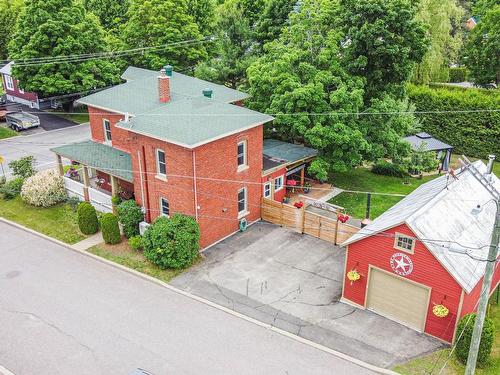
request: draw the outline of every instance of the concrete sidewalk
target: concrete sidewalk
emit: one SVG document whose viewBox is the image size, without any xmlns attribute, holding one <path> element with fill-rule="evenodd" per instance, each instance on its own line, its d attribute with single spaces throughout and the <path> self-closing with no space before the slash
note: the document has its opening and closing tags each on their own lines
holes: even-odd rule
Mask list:
<svg viewBox="0 0 500 375">
<path fill-rule="evenodd" d="M 81 251 L 84 251 L 90 248 L 103 242 L 104 242 L 102 235 L 100 231 L 95 234 L 90 236 L 83 240 L 72 245 L 70 245 L 73 249 Z"/>
</svg>

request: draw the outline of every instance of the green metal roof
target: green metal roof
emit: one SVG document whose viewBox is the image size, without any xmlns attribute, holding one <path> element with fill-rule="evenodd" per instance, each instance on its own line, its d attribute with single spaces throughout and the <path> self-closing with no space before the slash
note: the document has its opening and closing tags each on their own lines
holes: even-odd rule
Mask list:
<svg viewBox="0 0 500 375">
<path fill-rule="evenodd" d="M 275 160 L 280 160 L 285 162 L 289 164 L 308 158 L 316 156 L 318 154 L 317 150 L 307 147 L 300 145 L 285 142 L 273 139 L 264 139 L 263 148 L 263 155 Z"/>
<path fill-rule="evenodd" d="M 129 67 L 122 76 L 127 82 L 82 98 L 77 102 L 111 111 L 130 115 L 128 122 L 120 122 L 117 126 L 135 132 L 191 148 L 273 120 L 273 117 L 239 106 L 230 103 L 247 98 L 247 94 L 216 84 L 178 73 L 174 71 L 170 81 L 171 100 L 166 103 L 160 103 L 158 98 L 157 79 L 159 72 L 132 67 Z M 211 98 L 206 98 L 201 91 L 205 89 L 211 89 L 213 93 Z"/>
<path fill-rule="evenodd" d="M 126 181 L 133 182 L 132 165 L 130 154 L 112 147 L 99 143 L 88 140 L 83 142 L 68 144 L 50 149 L 55 153 L 71 160 L 77 161 L 82 164 L 110 174 Z"/>
</svg>

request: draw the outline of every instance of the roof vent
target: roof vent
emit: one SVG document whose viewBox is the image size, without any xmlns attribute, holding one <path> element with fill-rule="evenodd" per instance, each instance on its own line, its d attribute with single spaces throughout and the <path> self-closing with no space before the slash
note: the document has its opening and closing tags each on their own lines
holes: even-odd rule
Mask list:
<svg viewBox="0 0 500 375">
<path fill-rule="evenodd" d="M 173 66 L 169 65 L 167 65 L 162 68 L 164 69 L 166 74 L 168 77 L 172 77 L 173 73 Z"/>
<path fill-rule="evenodd" d="M 211 98 L 213 93 L 213 90 L 211 89 L 206 89 L 202 90 L 203 95 L 208 98 Z"/>
</svg>

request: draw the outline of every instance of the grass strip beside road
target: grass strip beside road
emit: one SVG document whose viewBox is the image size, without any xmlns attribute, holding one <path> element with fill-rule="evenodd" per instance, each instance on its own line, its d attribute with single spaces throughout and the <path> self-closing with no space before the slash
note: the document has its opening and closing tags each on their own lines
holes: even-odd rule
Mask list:
<svg viewBox="0 0 500 375">
<path fill-rule="evenodd" d="M 14 137 L 19 135 L 18 133 L 8 128 L 5 128 L 0 126 L 0 139 L 4 139 Z"/>
<path fill-rule="evenodd" d="M 23 202 L 19 196 L 11 200 L 0 199 L 0 216 L 17 223 L 25 226 L 31 229 L 69 244 L 73 244 L 86 238 L 79 230 L 77 220 L 77 214 L 68 204 L 60 204 L 46 208 L 31 206 Z"/>
<path fill-rule="evenodd" d="M 92 247 L 86 251 L 116 263 L 135 270 L 168 283 L 170 280 L 184 271 L 184 269 L 172 270 L 174 269 L 162 269 L 147 260 L 140 251 L 136 251 L 130 248 L 125 238 L 121 243 L 115 245 L 111 245 L 103 243 Z"/>
</svg>

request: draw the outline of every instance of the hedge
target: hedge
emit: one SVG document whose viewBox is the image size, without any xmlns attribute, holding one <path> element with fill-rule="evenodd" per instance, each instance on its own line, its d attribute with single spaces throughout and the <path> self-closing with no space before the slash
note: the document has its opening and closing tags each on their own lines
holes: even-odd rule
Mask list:
<svg viewBox="0 0 500 375">
<path fill-rule="evenodd" d="M 106 213 L 101 216 L 100 223 L 101 229 L 104 242 L 110 244 L 116 244 L 121 241 L 120 228 L 119 230 L 118 218 L 114 214 L 110 213 Z"/>
<path fill-rule="evenodd" d="M 82 233 L 87 235 L 94 234 L 98 231 L 99 225 L 96 211 L 94 207 L 88 202 L 82 202 L 78 205 L 77 212 L 78 222 L 79 228 Z"/>
<path fill-rule="evenodd" d="M 148 260 L 162 268 L 171 268 L 173 269 L 184 268 L 192 264 L 198 256 L 200 235 L 200 231 L 198 223 L 192 217 L 176 213 L 170 218 L 164 217 L 160 217 L 146 229 L 143 238 L 142 243 L 144 255 Z"/>
<path fill-rule="evenodd" d="M 376 163 L 372 168 L 372 172 L 376 174 L 397 177 L 404 177 L 408 175 L 408 174 L 404 167 L 400 165 L 387 162 L 383 160 L 381 160 Z"/>
<path fill-rule="evenodd" d="M 465 82 L 467 78 L 467 69 L 462 67 L 455 67 L 449 69 L 449 82 L 456 83 Z"/>
<path fill-rule="evenodd" d="M 456 356 L 464 365 L 467 361 L 471 340 L 476 318 L 475 312 L 464 316 L 459 322 L 457 326 L 457 338 L 459 338 L 456 344 Z M 477 361 L 478 366 L 481 367 L 485 365 L 489 358 L 494 340 L 494 326 L 493 322 L 490 318 L 486 317 L 483 327 Z"/>
<path fill-rule="evenodd" d="M 433 112 L 437 111 L 442 113 L 416 113 L 417 118 L 421 121 L 421 130 L 430 133 L 435 137 L 453 146 L 456 152 L 480 158 L 485 158 L 490 154 L 500 154 L 500 112 L 477 112 L 483 110 L 497 110 L 500 106 L 500 93 L 486 93 L 482 90 L 471 89 L 465 90 L 451 90 L 444 88 L 432 88 L 425 86 L 408 85 L 408 92 L 410 99 L 414 104 L 417 112 Z M 452 113 L 448 111 L 477 111 L 466 113 Z"/>
</svg>

